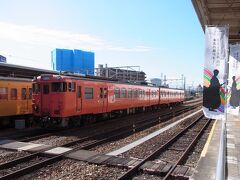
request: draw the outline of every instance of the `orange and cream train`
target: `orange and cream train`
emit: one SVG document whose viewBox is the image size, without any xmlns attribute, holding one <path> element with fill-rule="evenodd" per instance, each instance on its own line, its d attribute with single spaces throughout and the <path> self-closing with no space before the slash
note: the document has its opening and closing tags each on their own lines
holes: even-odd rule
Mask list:
<svg viewBox="0 0 240 180">
<path fill-rule="evenodd" d="M 113 116 L 117 114 L 128 114 L 135 113 L 135 111 L 144 111 L 147 109 L 157 108 L 164 105 L 174 105 L 183 103 L 184 99 L 184 90 L 166 88 L 117 82 L 106 80 L 88 79 L 75 76 L 52 75 L 46 74 L 40 76 L 33 80 L 33 114 L 40 123 L 45 126 L 53 125 L 66 126 L 70 124 L 83 123 L 87 121 L 95 120 L 97 116 L 106 117 Z"/>
<path fill-rule="evenodd" d="M 8 125 L 11 119 L 15 119 L 17 117 L 24 117 L 32 114 L 32 80 L 30 79 L 19 78 L 9 77 L 0 77 L 0 125 Z"/>
</svg>

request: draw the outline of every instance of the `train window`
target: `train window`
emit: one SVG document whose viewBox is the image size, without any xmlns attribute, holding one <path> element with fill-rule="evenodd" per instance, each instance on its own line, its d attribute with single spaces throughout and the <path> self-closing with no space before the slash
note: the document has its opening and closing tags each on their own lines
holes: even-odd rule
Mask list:
<svg viewBox="0 0 240 180">
<path fill-rule="evenodd" d="M 128 98 L 132 98 L 132 89 L 128 89 Z"/>
<path fill-rule="evenodd" d="M 133 93 L 133 97 L 136 98 L 138 97 L 138 90 L 134 90 Z"/>
<path fill-rule="evenodd" d="M 121 96 L 122 98 L 126 98 L 127 96 L 127 90 L 124 88 L 122 88 L 121 91 Z"/>
<path fill-rule="evenodd" d="M 77 94 L 78 98 L 81 98 L 81 86 L 78 86 L 78 91 L 77 89 L 78 95 Z"/>
<path fill-rule="evenodd" d="M 93 88 L 87 88 L 86 86 L 85 91 L 85 99 L 93 99 Z"/>
<path fill-rule="evenodd" d="M 26 88 L 22 88 L 22 100 L 28 99 L 27 98 L 27 89 Z"/>
<path fill-rule="evenodd" d="M 72 91 L 75 92 L 76 88 L 76 83 L 74 81 L 72 84 Z"/>
<path fill-rule="evenodd" d="M 115 88 L 114 91 L 115 98 L 120 98 L 120 89 L 119 88 Z"/>
<path fill-rule="evenodd" d="M 136 96 L 136 90 L 132 90 L 132 97 L 135 98 Z"/>
<path fill-rule="evenodd" d="M 69 82 L 68 85 L 68 91 L 71 92 L 75 92 L 76 87 L 76 83 L 74 82 Z"/>
<path fill-rule="evenodd" d="M 32 85 L 33 91 L 35 93 L 40 92 L 40 84 L 36 83 L 33 83 L 33 87 Z"/>
<path fill-rule="evenodd" d="M 49 85 L 43 85 L 43 94 L 49 94 Z"/>
<path fill-rule="evenodd" d="M 68 83 L 68 91 L 71 91 L 71 83 Z"/>
<path fill-rule="evenodd" d="M 107 88 L 104 88 L 104 98 L 107 98 Z"/>
<path fill-rule="evenodd" d="M 145 92 L 146 96 L 149 96 L 149 91 L 147 91 Z"/>
<path fill-rule="evenodd" d="M 100 88 L 100 98 L 103 98 L 103 88 Z"/>
<path fill-rule="evenodd" d="M 53 83 L 52 84 L 52 92 L 66 92 L 67 90 L 67 84 L 64 82 L 55 82 Z"/>
<path fill-rule="evenodd" d="M 16 100 L 17 98 L 17 89 L 16 88 L 12 88 L 11 91 L 11 100 Z"/>
<path fill-rule="evenodd" d="M 139 90 L 139 98 L 142 98 L 142 90 Z"/>
<path fill-rule="evenodd" d="M 0 100 L 7 100 L 8 98 L 8 88 L 2 87 L 0 87 Z"/>
<path fill-rule="evenodd" d="M 32 99 L 32 88 L 29 88 L 29 97 L 27 98 Z"/>
</svg>

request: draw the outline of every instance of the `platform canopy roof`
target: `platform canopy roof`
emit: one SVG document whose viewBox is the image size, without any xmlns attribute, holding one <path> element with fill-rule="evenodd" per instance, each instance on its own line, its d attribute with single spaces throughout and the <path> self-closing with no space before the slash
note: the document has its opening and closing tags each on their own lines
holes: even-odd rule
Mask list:
<svg viewBox="0 0 240 180">
<path fill-rule="evenodd" d="M 240 40 L 240 0 L 192 0 L 192 2 L 203 29 L 204 30 L 205 29 L 205 25 L 229 25 L 230 29 L 229 30 L 229 38 L 230 42 L 239 42 Z"/>
<path fill-rule="evenodd" d="M 31 79 L 35 76 L 39 76 L 41 74 L 58 74 L 58 72 L 50 70 L 41 69 L 30 67 L 23 66 L 11 64 L 5 63 L 0 63 L 0 76 L 9 77 L 29 78 Z"/>
</svg>

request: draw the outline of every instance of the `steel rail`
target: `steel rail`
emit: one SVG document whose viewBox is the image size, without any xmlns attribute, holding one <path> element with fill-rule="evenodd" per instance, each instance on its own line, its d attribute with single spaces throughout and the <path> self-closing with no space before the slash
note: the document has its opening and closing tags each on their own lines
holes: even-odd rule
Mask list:
<svg viewBox="0 0 240 180">
<path fill-rule="evenodd" d="M 18 138 L 16 139 L 21 141 L 23 142 L 27 142 L 35 140 L 46 137 L 53 135 L 58 135 L 60 133 L 64 133 L 64 132 L 68 133 L 69 130 L 74 131 L 82 130 L 80 129 L 84 127 L 78 127 L 76 128 L 66 128 L 68 129 L 64 128 L 65 129 L 61 128 L 51 129 L 47 131 L 46 130 L 42 130 L 44 131 L 39 133 L 41 135 L 36 135 L 32 137 L 26 137 L 22 138 L 21 136 Z M 88 124 L 88 126 L 85 126 L 89 128 L 90 127 L 95 127 L 96 125 L 96 127 L 102 124 L 105 124 L 103 123 L 99 123 L 95 124 Z M 108 120 L 108 124 L 109 123 L 116 121 L 117 121 L 118 117 L 117 119 L 114 119 Z M 188 103 L 193 105 L 188 107 L 193 107 L 197 105 L 194 103 L 190 103 Z M 124 116 L 126 117 L 121 117 L 124 118 L 128 118 L 128 116 Z M 176 111 L 178 110 L 177 108 Z M 140 114 L 135 114 L 138 115 Z M 186 106 L 185 108 L 187 108 Z M 2 137 L 1 138 L 2 140 Z"/>
<path fill-rule="evenodd" d="M 130 135 L 136 132 L 140 131 L 145 128 L 152 125 L 154 123 L 159 122 L 159 118 L 154 117 L 156 118 L 150 118 L 146 120 L 143 120 L 137 123 L 135 124 L 139 124 L 141 122 L 144 124 L 137 125 L 135 128 L 135 131 L 133 131 L 133 127 L 132 125 L 128 125 L 124 127 L 118 128 L 103 134 L 98 134 L 91 136 L 86 137 L 75 141 L 64 144 L 63 147 L 70 147 L 89 140 L 97 138 L 99 139 L 100 136 L 103 136 L 103 138 L 99 140 L 94 140 L 93 142 L 87 143 L 83 145 L 61 154 L 50 158 L 41 162 L 32 165 L 11 173 L 4 176 L 0 177 L 0 179 L 9 179 L 19 177 L 29 172 L 40 168 L 44 166 L 55 162 L 63 158 L 63 156 L 72 152 L 82 149 L 89 149 L 104 143 Z M 4 164 L 0 165 L 0 170 L 5 169 L 18 164 L 25 162 L 38 156 L 43 156 L 42 151 L 20 158 L 17 159 Z M 189 107 L 176 111 L 174 115 L 183 113 L 187 110 L 191 110 L 197 107 L 198 106 L 196 106 L 189 108 Z M 161 120 L 162 120 L 173 117 L 172 112 L 168 112 L 168 113 L 163 114 Z M 149 119 L 153 120 L 153 122 L 149 121 Z M 46 151 L 46 149 L 43 150 Z"/>
<path fill-rule="evenodd" d="M 167 149 L 167 147 L 173 143 L 175 141 L 190 128 L 196 124 L 197 122 L 203 118 L 203 117 L 202 113 L 196 120 L 182 130 L 174 136 L 163 145 L 156 150 L 151 154 L 144 159 L 135 166 L 129 170 L 124 174 L 120 177 L 119 176 L 118 180 L 122 180 L 129 179 L 135 174 L 137 173 L 139 168 L 146 162 L 153 159 L 159 154 L 163 151 Z"/>
<path fill-rule="evenodd" d="M 112 134 L 116 131 L 123 131 L 127 129 L 131 130 L 132 133 L 132 127 L 133 128 L 132 124 L 128 125 L 103 133 L 105 134 L 99 133 L 91 136 L 87 136 L 78 140 L 73 141 L 62 145 L 64 147 L 69 147 L 74 145 L 78 143 L 82 143 L 89 140 L 93 139 L 98 138 L 101 136 L 107 136 L 108 134 Z M 173 117 L 171 115 L 172 112 L 168 112 L 163 114 L 157 118 L 157 117 L 150 119 L 152 122 L 147 119 L 137 122 L 135 128 L 135 132 L 141 131 L 143 129 L 154 124 L 159 122 L 159 119 L 162 123 L 162 121 L 167 120 L 167 118 Z M 55 147 L 57 146 L 53 146 L 45 149 L 41 151 L 36 152 L 32 154 L 22 157 L 16 159 L 0 165 L 0 170 L 9 167 L 13 166 L 20 163 L 24 162 L 37 156 L 40 156 L 43 151 L 46 151 Z M 175 115 L 180 114 L 186 111 L 186 109 L 180 109 L 175 112 Z M 125 133 L 125 135 L 130 134 L 129 132 L 127 133 Z"/>
<path fill-rule="evenodd" d="M 207 127 L 211 121 L 209 118 L 208 120 L 201 129 L 200 131 L 192 141 L 182 155 L 172 167 L 163 179 L 164 180 L 166 180 L 170 178 L 170 176 L 174 170 L 177 166 L 178 165 L 180 165 L 184 159 L 192 149 L 197 142 L 198 139 L 200 138 L 204 131 Z"/>
</svg>

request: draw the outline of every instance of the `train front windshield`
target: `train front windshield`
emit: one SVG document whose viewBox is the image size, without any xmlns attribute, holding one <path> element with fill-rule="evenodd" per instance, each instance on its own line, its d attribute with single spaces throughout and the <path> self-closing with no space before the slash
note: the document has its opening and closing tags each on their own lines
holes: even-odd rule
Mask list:
<svg viewBox="0 0 240 180">
<path fill-rule="evenodd" d="M 65 82 L 53 82 L 52 85 L 52 92 L 66 92 L 67 90 L 67 83 Z"/>
</svg>

